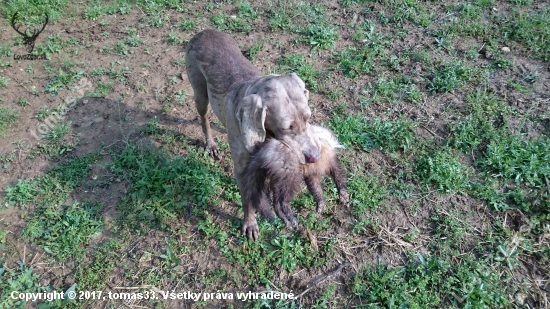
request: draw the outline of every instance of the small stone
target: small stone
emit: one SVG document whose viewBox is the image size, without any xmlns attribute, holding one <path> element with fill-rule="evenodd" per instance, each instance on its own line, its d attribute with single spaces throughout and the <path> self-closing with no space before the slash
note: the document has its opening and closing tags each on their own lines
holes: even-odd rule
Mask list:
<svg viewBox="0 0 550 309">
<path fill-rule="evenodd" d="M 508 47 L 503 47 L 500 49 L 504 52 L 509 53 L 510 52 L 510 48 Z"/>
<path fill-rule="evenodd" d="M 527 295 L 523 293 L 519 293 L 519 291 L 515 296 L 517 302 L 522 305 L 524 304 L 526 299 L 527 299 Z"/>
</svg>

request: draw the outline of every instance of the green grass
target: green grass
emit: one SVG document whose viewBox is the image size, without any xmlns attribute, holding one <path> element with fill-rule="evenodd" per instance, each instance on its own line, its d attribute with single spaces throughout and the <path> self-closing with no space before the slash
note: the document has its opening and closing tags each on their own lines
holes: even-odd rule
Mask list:
<svg viewBox="0 0 550 309">
<path fill-rule="evenodd" d="M 252 23 L 245 16 L 244 18 L 240 16 L 233 17 L 225 13 L 221 12 L 211 17 L 211 21 L 216 29 L 223 31 L 243 32 L 247 33 L 253 31 L 254 27 Z"/>
<path fill-rule="evenodd" d="M 9 78 L 5 78 L 7 77 L 0 76 L 0 88 L 3 88 L 8 86 L 11 79 Z"/>
<path fill-rule="evenodd" d="M 384 77 L 380 77 L 376 83 L 367 90 L 368 98 L 369 102 L 384 103 L 395 105 L 402 101 L 406 101 L 417 104 L 421 102 L 425 95 L 419 88 L 410 78 L 402 77 L 388 78 Z"/>
<path fill-rule="evenodd" d="M 313 91 L 317 91 L 319 88 L 319 79 L 321 78 L 322 72 L 319 70 L 315 69 L 313 65 L 307 62 L 303 54 L 288 54 L 278 60 L 278 62 L 280 65 L 280 69 L 285 73 L 290 73 L 294 72 L 305 82 L 307 87 Z"/>
<path fill-rule="evenodd" d="M 376 209 L 384 205 L 387 200 L 387 196 L 388 192 L 385 186 L 382 184 L 375 178 L 359 174 L 361 175 L 354 175 L 348 184 L 349 190 L 351 196 L 350 201 L 350 205 L 353 213 L 358 219 L 362 219 L 363 217 L 368 211 Z"/>
<path fill-rule="evenodd" d="M 48 253 L 58 259 L 63 260 L 69 257 L 74 257 L 82 254 L 83 248 L 94 236 L 98 236 L 102 229 L 102 221 L 100 213 L 102 205 L 97 203 L 85 203 L 83 204 L 75 203 L 69 206 L 65 205 L 41 205 L 34 210 L 34 214 L 23 231 L 22 235 L 25 240 L 34 242 L 39 245 Z M 60 185 L 52 179 L 48 179 L 47 182 L 52 182 L 51 185 Z"/>
<path fill-rule="evenodd" d="M 33 49 L 33 54 L 38 55 L 45 55 L 47 60 L 51 60 L 54 54 L 59 54 L 65 48 L 78 46 L 79 42 L 73 39 L 69 38 L 65 40 L 61 35 L 57 34 L 48 36 L 45 40 L 40 40 L 36 45 L 34 51 Z"/>
<path fill-rule="evenodd" d="M 356 78 L 365 74 L 371 74 L 375 73 L 375 62 L 382 52 L 381 49 L 367 47 L 363 48 L 351 47 L 337 54 L 337 60 L 339 68 L 340 68 L 346 77 Z"/>
<path fill-rule="evenodd" d="M 320 265 L 324 265 L 331 256 L 331 251 L 334 245 L 332 242 L 325 242 L 316 252 L 308 241 L 296 235 L 291 236 L 287 236 L 278 232 L 278 228 L 271 226 L 261 226 L 260 228 L 264 233 L 268 232 L 264 238 L 257 242 L 251 242 L 246 239 L 244 248 L 236 247 L 228 248 L 225 254 L 229 260 L 241 267 L 243 278 L 249 284 L 270 284 L 276 273 L 274 269 L 269 265 L 278 265 L 288 271 L 293 271 L 297 267 L 317 267 Z"/>
<path fill-rule="evenodd" d="M 547 26 L 550 21 L 550 9 L 547 7 L 539 11 L 530 12 L 520 11 L 514 11 L 512 15 L 508 18 L 505 28 L 510 38 L 516 41 L 526 47 L 528 51 L 536 57 L 546 61 L 550 60 L 550 43 L 547 38 L 550 34 L 550 28 Z"/>
<path fill-rule="evenodd" d="M 11 108 L 7 107 L 0 107 L 0 134 L 1 134 L 5 131 L 14 126 L 20 118 L 20 114 L 15 110 Z"/>
<path fill-rule="evenodd" d="M 255 42 L 254 43 L 244 54 L 249 60 L 253 62 L 254 61 L 256 56 L 263 50 L 265 43 L 265 41 L 263 40 L 259 40 Z"/>
<path fill-rule="evenodd" d="M 469 180 L 468 176 L 469 172 L 468 168 L 463 164 L 459 160 L 455 155 L 447 149 L 439 149 L 434 151 L 428 151 L 419 155 L 415 163 L 415 173 L 422 184 L 428 184 L 440 192 L 458 191 L 462 191 L 468 186 Z"/>
<path fill-rule="evenodd" d="M 15 303 L 4 293 L 12 291 L 124 291 L 112 287 L 141 287 L 131 292 L 161 290 L 221 291 L 273 290 L 305 294 L 297 301 L 259 300 L 245 302 L 201 301 L 196 306 L 232 308 L 542 308 L 547 305 L 544 282 L 548 281 L 550 200 L 548 191 L 550 131 L 546 88 L 548 52 L 549 9 L 533 0 L 474 0 L 461 3 L 409 0 L 348 0 L 311 2 L 295 1 L 284 2 L 143 0 L 80 3 L 61 0 L 14 0 L 3 3 L 0 13 L 7 22 L 0 51 L 0 125 L 7 150 L 0 152 L 1 173 L 10 184 L 0 190 L 2 205 L 9 217 L 0 222 L 0 308 L 24 308 L 35 304 Z M 212 160 L 203 149 L 200 125 L 194 117 L 193 101 L 185 75 L 185 45 L 196 31 L 214 27 L 232 35 L 243 52 L 263 73 L 298 73 L 310 92 L 311 122 L 329 125 L 346 148 L 338 156 L 346 171 L 351 203 L 339 206 L 336 188 L 327 176 L 322 181 L 328 209 L 317 215 L 315 201 L 305 188 L 292 200 L 292 209 L 299 223 L 295 230 L 287 229 L 279 217 L 269 223 L 258 215 L 260 238 L 254 243 L 240 232 L 243 215 L 225 130 L 213 115 L 213 130 L 222 155 L 220 160 Z M 93 124 L 95 130 L 105 130 L 106 135 L 90 141 L 80 125 L 82 113 L 64 113 L 65 101 L 77 96 L 107 96 L 119 104 L 103 122 Z M 16 10 L 24 29 L 41 22 L 46 11 L 51 21 L 37 40 L 33 55 L 46 55 L 46 61 L 15 61 L 13 56 L 24 51 L 23 40 L 10 29 L 9 20 Z M 54 308 L 117 307 L 124 301 L 88 301 L 36 303 Z M 102 114 L 101 106 L 78 104 L 74 109 L 94 118 Z M 45 132 L 40 141 L 25 138 L 22 125 Z M 161 301 L 135 301 L 134 306 L 162 308 L 169 305 Z M 326 277 L 345 261 L 353 264 L 331 277 Z M 83 95 L 76 86 L 85 80 L 93 83 Z"/>
<path fill-rule="evenodd" d="M 494 177 L 512 180 L 517 183 L 523 183 L 533 186 L 540 186 L 545 185 L 545 179 L 550 178 L 550 140 L 546 137 L 526 141 L 517 135 L 504 135 L 499 139 L 492 140 L 487 146 L 484 156 L 476 162 L 477 167 Z"/>
<path fill-rule="evenodd" d="M 268 21 L 270 28 L 274 31 L 278 30 L 289 31 L 296 33 L 300 33 L 308 38 L 310 38 L 315 35 L 322 37 L 321 41 L 325 41 L 326 37 L 328 44 L 334 38 L 335 38 L 325 14 L 326 8 L 322 5 L 318 5 L 310 3 L 294 1 L 283 3 L 272 8 Z M 310 26 L 312 31 L 309 32 Z"/>
<path fill-rule="evenodd" d="M 77 283 L 78 290 L 87 291 L 98 291 L 104 289 L 108 277 L 118 263 L 118 253 L 125 247 L 116 239 L 112 239 L 93 249 L 95 251 L 87 258 L 81 257 L 82 260 L 76 270 L 75 275 L 75 280 Z"/>
<path fill-rule="evenodd" d="M 95 92 L 86 95 L 91 96 L 95 96 L 104 97 L 111 93 L 113 87 L 113 83 L 111 82 L 98 82 L 97 85 Z"/>
<path fill-rule="evenodd" d="M 65 72 L 64 70 L 60 68 L 57 74 L 50 81 L 45 87 L 45 91 L 53 95 L 55 95 L 64 88 L 71 89 L 71 84 L 81 79 L 81 78 L 84 73 L 84 71 L 69 72 Z"/>
<path fill-rule="evenodd" d="M 10 47 L 3 44 L 0 44 L 0 56 L 7 57 L 13 57 L 14 53 L 11 51 Z"/>
<path fill-rule="evenodd" d="M 63 16 L 71 15 L 74 12 L 67 11 L 68 5 L 70 2 L 66 0 L 46 0 L 38 1 L 16 0 L 6 2 L 2 9 L 3 15 L 10 18 L 17 12 L 19 12 L 19 18 L 27 25 L 38 23 L 43 23 L 44 19 L 43 14 L 48 14 L 50 22 L 56 21 Z"/>
<path fill-rule="evenodd" d="M 25 293 L 38 293 L 48 291 L 48 287 L 40 285 L 39 280 L 39 275 L 34 272 L 32 268 L 19 261 L 18 263 L 18 267 L 10 269 L 0 261 L 0 308 L 27 308 L 26 301 L 12 298 L 11 296 L 12 292 Z"/>
<path fill-rule="evenodd" d="M 48 171 L 46 175 L 30 180 L 19 180 L 15 186 L 6 188 L 5 205 L 17 205 L 24 206 L 32 203 L 36 206 L 22 233 L 24 239 L 40 245 L 47 252 L 56 258 L 63 259 L 81 254 L 83 245 L 88 243 L 91 237 L 101 231 L 102 221 L 100 213 L 101 204 L 93 202 L 65 204 L 72 192 L 88 174 L 91 166 L 100 158 L 98 154 L 70 160 Z"/>
<path fill-rule="evenodd" d="M 345 116 L 335 115 L 329 124 L 335 132 L 340 142 L 347 146 L 353 146 L 359 150 L 367 151 L 371 149 L 379 149 L 384 151 L 395 152 L 399 150 L 406 151 L 410 149 L 414 143 L 414 135 L 413 130 L 414 124 L 407 120 L 387 121 L 379 119 L 370 119 L 360 116 Z"/>
<path fill-rule="evenodd" d="M 455 123 L 450 124 L 450 129 L 453 134 L 449 140 L 449 144 L 469 154 L 473 150 L 478 150 L 481 145 L 485 144 L 494 139 L 498 139 L 500 134 L 502 134 L 501 126 L 496 125 L 501 117 L 511 114 L 511 109 L 504 100 L 485 87 L 469 92 L 466 96 L 467 113 Z"/>
<path fill-rule="evenodd" d="M 315 48 L 324 49 L 332 49 L 335 45 L 335 41 L 338 37 L 335 27 L 328 26 L 324 25 L 314 24 L 307 28 L 306 33 L 306 37 L 307 35 L 306 41 Z"/>
<path fill-rule="evenodd" d="M 147 225 L 162 227 L 171 219 L 176 218 L 192 205 L 193 209 L 200 209 L 215 201 L 223 183 L 227 185 L 226 177 L 206 158 L 199 152 L 193 149 L 189 149 L 189 154 L 182 157 L 171 158 L 163 150 L 157 151 L 149 147 L 141 149 L 134 145 L 130 145 L 116 155 L 110 168 L 113 172 L 131 183 L 130 194 L 125 198 L 120 207 L 125 221 L 139 226 L 141 222 Z M 208 186 L 201 185 L 208 182 Z"/>
<path fill-rule="evenodd" d="M 20 97 L 16 102 L 17 105 L 23 107 L 28 106 L 32 105 L 31 104 L 28 99 L 24 98 L 25 97 Z"/>
<path fill-rule="evenodd" d="M 36 145 L 36 149 L 33 153 L 41 155 L 48 159 L 57 160 L 63 156 L 73 151 L 79 144 L 79 136 L 72 133 L 70 126 L 70 123 L 63 123 L 58 121 L 51 126 L 50 126 L 44 135 L 44 139 Z M 43 124 L 42 128 L 44 128 Z"/>
<path fill-rule="evenodd" d="M 431 74 L 428 78 L 428 89 L 432 94 L 435 93 L 451 92 L 463 86 L 467 82 L 472 80 L 475 75 L 474 70 L 466 66 L 463 62 L 458 61 L 456 62 L 449 62 L 438 65 L 434 67 Z"/>
<path fill-rule="evenodd" d="M 502 287 L 499 277 L 495 274 L 487 270 L 485 265 L 473 259 L 468 259 L 459 263 L 453 263 L 433 257 L 425 257 L 419 253 L 414 255 L 410 254 L 408 260 L 403 268 L 392 268 L 380 263 L 363 267 L 349 283 L 350 288 L 355 295 L 361 298 L 360 308 L 400 307 L 415 308 L 422 308 L 426 306 L 432 308 L 442 307 L 457 308 L 483 307 L 501 308 L 509 304 L 506 291 Z"/>
</svg>

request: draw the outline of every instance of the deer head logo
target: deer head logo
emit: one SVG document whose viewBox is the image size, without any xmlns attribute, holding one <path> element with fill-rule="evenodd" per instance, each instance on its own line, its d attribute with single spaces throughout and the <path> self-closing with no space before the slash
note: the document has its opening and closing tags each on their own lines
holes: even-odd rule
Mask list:
<svg viewBox="0 0 550 309">
<path fill-rule="evenodd" d="M 27 51 L 30 54 L 33 50 L 35 45 L 35 41 L 38 36 L 44 29 L 47 24 L 49 19 L 47 14 L 45 14 L 45 21 L 41 29 L 39 31 L 37 28 L 30 30 L 31 29 L 27 29 L 24 31 L 19 31 L 20 25 L 16 25 L 16 20 L 18 13 L 17 11 L 12 17 L 11 22 L 11 24 L 14 30 L 18 33 L 23 36 L 23 41 Z"/>
</svg>

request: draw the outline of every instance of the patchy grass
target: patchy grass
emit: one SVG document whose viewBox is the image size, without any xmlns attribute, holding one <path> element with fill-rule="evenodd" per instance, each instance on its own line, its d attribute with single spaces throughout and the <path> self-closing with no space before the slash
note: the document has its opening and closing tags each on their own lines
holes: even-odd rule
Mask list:
<svg viewBox="0 0 550 309">
<path fill-rule="evenodd" d="M 71 72 L 66 72 L 62 69 L 59 69 L 58 74 L 53 77 L 50 82 L 46 86 L 45 91 L 50 93 L 55 96 L 59 91 L 66 87 L 69 88 L 71 84 L 80 79 L 85 71 Z"/>
<path fill-rule="evenodd" d="M 17 269 L 7 269 L 1 262 L 0 265 L 0 286 L 2 288 L 0 292 L 0 306 L 3 308 L 26 308 L 26 300 L 14 299 L 10 296 L 13 292 L 24 293 L 38 293 L 48 291 L 48 287 L 43 286 L 39 284 L 39 276 L 29 267 L 23 263 L 19 262 Z"/>
<path fill-rule="evenodd" d="M 299 75 L 301 79 L 305 82 L 308 88 L 316 92 L 319 88 L 319 80 L 322 74 L 322 72 L 314 68 L 313 65 L 307 62 L 303 54 L 289 54 L 279 59 L 278 62 L 280 66 L 281 71 L 287 73 L 294 72 Z"/>
<path fill-rule="evenodd" d="M 492 140 L 488 145 L 483 157 L 477 161 L 478 167 L 494 177 L 513 180 L 517 183 L 524 183 L 534 186 L 541 186 L 545 184 L 545 179 L 550 178 L 550 152 L 548 151 L 550 144 L 550 140 L 546 138 L 537 139 L 529 141 L 525 141 L 516 135 L 507 135 L 498 140 Z"/>
<path fill-rule="evenodd" d="M 13 109 L 8 107 L 0 107 L 0 134 L 2 134 L 11 127 L 15 125 L 19 119 L 21 117 L 19 113 Z"/>
<path fill-rule="evenodd" d="M 354 294 L 363 299 L 367 303 L 374 303 L 378 305 L 366 306 L 364 308 L 375 308 L 379 306 L 395 306 L 400 307 L 404 306 L 412 308 L 427 306 L 432 307 L 450 306 L 471 307 L 489 307 L 498 308 L 508 305 L 507 293 L 502 288 L 499 277 L 486 269 L 483 263 L 470 259 L 458 264 L 452 264 L 447 261 L 432 257 L 424 257 L 420 254 L 409 256 L 407 263 L 403 268 L 394 268 L 381 264 L 364 266 L 349 283 Z M 409 289 L 421 285 L 424 289 Z"/>
<path fill-rule="evenodd" d="M 367 90 L 366 90 L 369 102 L 382 103 L 382 102 L 396 105 L 402 101 L 406 101 L 417 104 L 421 102 L 425 95 L 419 88 L 410 78 L 400 77 L 390 78 L 380 77 L 376 83 Z"/>
<path fill-rule="evenodd" d="M 467 167 L 462 164 L 452 153 L 445 149 L 440 150 L 419 155 L 415 165 L 415 172 L 421 183 L 431 185 L 437 190 L 441 192 L 460 191 L 467 187 L 469 180 Z"/>
<path fill-rule="evenodd" d="M 474 74 L 473 70 L 464 65 L 462 62 L 449 62 L 438 65 L 434 68 L 431 75 L 428 79 L 428 90 L 432 93 L 451 92 L 463 86 L 468 81 L 472 80 Z"/>
<path fill-rule="evenodd" d="M 367 151 L 374 148 L 394 152 L 398 150 L 402 150 L 406 151 L 411 148 L 414 142 L 413 123 L 404 120 L 400 120 L 393 122 L 376 119 L 371 120 L 367 118 L 359 116 L 342 116 L 336 115 L 331 121 L 330 125 L 335 131 L 340 141 L 347 146 L 352 145 L 360 150 Z"/>
<path fill-rule="evenodd" d="M 533 12 L 527 12 L 519 10 L 514 12 L 509 18 L 505 27 L 512 39 L 517 41 L 526 47 L 528 51 L 537 57 L 547 61 L 550 59 L 550 44 L 546 38 L 550 35 L 550 30 L 547 26 L 550 21 L 550 9 L 546 7 L 541 10 Z"/>
<path fill-rule="evenodd" d="M 224 176 L 219 171 L 215 173 L 208 167 L 207 160 L 194 150 L 189 155 L 182 157 L 170 158 L 162 151 L 156 151 L 151 148 L 141 149 L 135 146 L 128 146 L 120 154 L 116 155 L 110 168 L 115 174 L 128 180 L 132 185 L 128 198 L 123 201 L 121 209 L 126 222 L 144 223 L 158 227 L 163 225 L 164 221 L 175 218 L 184 210 L 189 207 L 197 208 L 204 208 L 210 203 L 214 202 L 220 187 L 224 182 Z M 201 186 L 206 182 L 209 186 Z"/>
<path fill-rule="evenodd" d="M 0 307 L 111 308 L 123 306 L 166 308 L 175 306 L 176 300 L 164 300 L 159 291 L 221 292 L 275 291 L 300 295 L 298 300 L 259 299 L 249 300 L 177 300 L 178 306 L 249 308 L 550 308 L 545 288 L 550 267 L 549 114 L 547 79 L 549 11 L 539 0 L 475 0 L 461 3 L 409 0 L 285 2 L 142 0 L 80 3 L 61 0 L 6 1 L 0 10 L 5 25 L 0 50 L 0 123 L 2 177 L 0 221 Z M 202 136 L 185 67 L 185 45 L 196 31 L 214 27 L 232 35 L 247 58 L 264 73 L 299 74 L 310 93 L 311 122 L 329 125 L 346 148 L 338 154 L 348 178 L 349 205 L 339 205 L 337 190 L 328 176 L 321 180 L 328 206 L 322 214 L 315 213 L 315 201 L 305 187 L 291 203 L 299 225 L 289 230 L 278 217 L 272 223 L 259 216 L 260 238 L 254 243 L 242 235 L 241 197 L 234 177 L 231 153 L 221 121 L 210 117 L 222 159 L 213 161 L 203 149 Z M 157 300 L 85 300 L 27 303 L 9 298 L 13 290 L 24 292 L 54 291 L 156 293 Z M 31 31 L 49 15 L 50 22 L 36 40 L 33 55 L 46 57 L 41 61 L 13 60 L 25 51 L 23 38 L 12 30 L 8 23 L 17 10 L 21 30 Z"/>
<path fill-rule="evenodd" d="M 68 257 L 73 257 L 82 254 L 83 246 L 87 244 L 91 237 L 96 236 L 101 230 L 102 224 L 99 212 L 102 206 L 95 203 L 87 203 L 83 204 L 75 203 L 69 206 L 50 204 L 37 207 L 22 234 L 25 240 L 33 242 L 43 247 L 43 249 L 54 257 L 62 260 Z M 53 179 L 47 179 L 45 185 L 57 185 Z"/>
</svg>

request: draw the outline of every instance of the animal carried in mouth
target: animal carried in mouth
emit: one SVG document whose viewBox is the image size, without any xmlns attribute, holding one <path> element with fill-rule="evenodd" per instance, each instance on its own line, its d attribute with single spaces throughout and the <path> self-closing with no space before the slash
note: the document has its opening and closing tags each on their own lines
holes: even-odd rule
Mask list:
<svg viewBox="0 0 550 309">
<path fill-rule="evenodd" d="M 264 75 L 243 56 L 236 42 L 228 35 L 215 30 L 204 30 L 193 37 L 188 44 L 185 58 L 187 75 L 194 92 L 195 104 L 200 117 L 207 148 L 213 157 L 219 157 L 218 148 L 212 136 L 210 125 L 206 115 L 209 103 L 217 117 L 227 130 L 229 144 L 234 167 L 234 173 L 239 187 L 244 215 L 242 231 L 248 238 L 258 239 L 259 230 L 255 216 L 256 206 L 251 205 L 244 190 L 245 180 L 240 176 L 256 144 L 261 143 L 268 137 L 284 142 L 295 155 L 301 164 L 316 162 L 320 157 L 320 147 L 317 140 L 311 136 L 308 123 L 311 113 L 308 103 L 309 93 L 303 81 L 294 73 L 283 76 Z"/>
<path fill-rule="evenodd" d="M 329 174 L 334 181 L 338 191 L 340 203 L 346 205 L 350 202 L 346 186 L 347 181 L 345 172 L 341 166 L 337 156 L 337 148 L 343 148 L 330 130 L 316 125 L 310 125 L 311 134 L 319 141 L 321 153 L 320 159 L 316 163 L 301 164 L 289 147 L 283 142 L 273 139 L 269 139 L 257 146 L 242 174 L 241 178 L 245 180 L 245 191 L 250 202 L 258 207 L 259 212 L 268 219 L 272 219 L 274 209 L 277 216 L 283 220 L 288 228 L 293 228 L 298 224 L 293 214 L 290 203 L 296 194 L 302 187 L 302 180 L 305 180 L 308 190 L 313 196 L 317 204 L 317 212 L 322 213 L 325 208 L 325 203 L 321 180 L 322 176 Z M 271 191 L 273 208 L 268 205 L 268 191 Z"/>
</svg>

